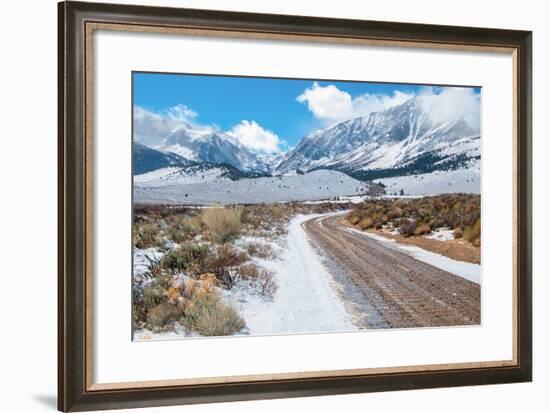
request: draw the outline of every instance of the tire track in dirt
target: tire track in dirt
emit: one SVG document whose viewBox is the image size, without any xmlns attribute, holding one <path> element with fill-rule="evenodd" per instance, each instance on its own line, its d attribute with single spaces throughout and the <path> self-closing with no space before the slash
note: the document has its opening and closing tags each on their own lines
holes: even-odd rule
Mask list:
<svg viewBox="0 0 550 413">
<path fill-rule="evenodd" d="M 312 241 L 333 263 L 339 267 L 349 282 L 353 284 L 370 306 L 385 319 L 390 327 L 400 328 L 464 325 L 475 325 L 480 323 L 480 285 L 418 260 L 378 241 L 348 232 L 340 223 L 342 216 L 331 216 L 312 219 L 302 224 L 304 229 Z M 365 328 L 373 327 L 366 322 Z"/>
</svg>

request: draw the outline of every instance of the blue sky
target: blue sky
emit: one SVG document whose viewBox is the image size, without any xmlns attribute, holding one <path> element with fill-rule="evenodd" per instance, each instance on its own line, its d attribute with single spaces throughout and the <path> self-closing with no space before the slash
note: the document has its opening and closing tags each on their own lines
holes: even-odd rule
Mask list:
<svg viewBox="0 0 550 413">
<path fill-rule="evenodd" d="M 246 129 L 250 132 L 247 136 L 251 139 L 251 124 L 257 126 L 255 133 L 263 130 L 271 133 L 279 139 L 278 148 L 283 149 L 294 146 L 305 135 L 315 129 L 401 103 L 413 96 L 424 93 L 438 93 L 438 88 L 430 88 L 420 85 L 356 82 L 345 82 L 260 78 L 147 73 L 135 72 L 133 77 L 134 85 L 134 106 L 155 114 L 166 115 L 171 108 L 183 108 L 191 123 L 214 126 L 224 131 L 233 131 L 237 135 Z M 265 146 L 265 152 L 273 152 L 269 146 Z M 473 92 L 479 94 L 479 89 Z"/>
</svg>

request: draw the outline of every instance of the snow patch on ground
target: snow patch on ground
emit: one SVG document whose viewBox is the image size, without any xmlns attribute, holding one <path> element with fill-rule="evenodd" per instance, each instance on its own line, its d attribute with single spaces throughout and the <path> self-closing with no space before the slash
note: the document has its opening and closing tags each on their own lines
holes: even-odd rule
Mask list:
<svg viewBox="0 0 550 413">
<path fill-rule="evenodd" d="M 150 260 L 157 260 L 161 258 L 163 254 L 160 250 L 156 248 L 151 248 L 145 249 L 133 248 L 133 274 L 137 281 L 141 281 L 143 274 L 147 272 L 149 266 Z"/>
<path fill-rule="evenodd" d="M 426 238 L 441 241 L 446 241 L 453 240 L 454 238 L 454 230 L 447 228 L 439 228 L 435 230 L 430 234 L 426 236 Z"/>
<path fill-rule="evenodd" d="M 387 195 L 399 194 L 401 190 L 407 195 L 431 195 L 447 193 L 469 193 L 480 194 L 480 168 L 477 166 L 472 168 L 447 171 L 439 171 L 423 174 L 403 176 L 379 179 L 374 182 L 384 184 Z"/>
<path fill-rule="evenodd" d="M 274 277 L 278 285 L 278 289 L 273 301 L 266 301 L 262 297 L 252 293 L 249 289 L 237 287 L 225 292 L 226 299 L 235 305 L 245 320 L 249 334 L 260 335 L 317 332 L 351 331 L 357 330 L 338 295 L 334 280 L 322 263 L 320 257 L 313 248 L 305 232 L 301 227 L 302 223 L 312 218 L 323 216 L 319 214 L 299 215 L 290 221 L 285 242 L 285 247 L 279 259 L 274 261 L 255 259 L 256 263 L 274 272 Z"/>
<path fill-rule="evenodd" d="M 402 244 L 397 242 L 393 239 L 387 238 L 373 233 L 365 232 L 352 228 L 345 228 L 345 231 L 357 233 L 361 235 L 387 244 L 402 251 L 407 253 L 416 259 L 453 274 L 479 284 L 481 283 L 481 265 L 455 260 L 436 253 L 425 250 L 419 247 Z"/>
</svg>

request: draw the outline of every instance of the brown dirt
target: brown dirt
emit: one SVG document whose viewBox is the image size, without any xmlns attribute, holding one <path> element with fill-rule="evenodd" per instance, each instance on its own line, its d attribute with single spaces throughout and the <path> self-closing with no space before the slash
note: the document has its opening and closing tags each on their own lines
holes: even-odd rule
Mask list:
<svg viewBox="0 0 550 413">
<path fill-rule="evenodd" d="M 480 323 L 480 286 L 477 284 L 429 265 L 378 241 L 349 232 L 340 222 L 341 217 L 332 216 L 321 219 L 315 218 L 304 223 L 303 227 L 317 247 L 341 269 L 343 273 L 362 295 L 361 299 L 365 301 L 392 327 L 406 328 L 463 325 L 475 325 Z"/>
<path fill-rule="evenodd" d="M 470 263 L 480 264 L 480 248 L 474 246 L 470 243 L 462 239 L 457 239 L 442 241 L 427 238 L 424 236 L 416 236 L 406 237 L 389 233 L 383 230 L 369 230 L 369 232 L 395 240 L 400 243 L 417 246 L 426 250 L 443 255 L 449 258 Z"/>
</svg>

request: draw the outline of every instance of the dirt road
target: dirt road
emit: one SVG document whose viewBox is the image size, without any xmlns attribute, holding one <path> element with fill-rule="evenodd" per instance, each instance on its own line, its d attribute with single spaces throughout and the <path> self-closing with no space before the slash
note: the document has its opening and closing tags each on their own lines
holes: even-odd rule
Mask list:
<svg viewBox="0 0 550 413">
<path fill-rule="evenodd" d="M 362 319 L 363 327 L 392 327 L 396 328 L 465 325 L 480 324 L 480 286 L 477 284 L 418 260 L 378 241 L 346 231 L 341 222 L 342 216 L 330 216 L 323 218 L 315 218 L 303 223 L 302 226 L 313 242 L 330 261 L 348 284 L 346 298 L 361 307 L 368 306 Z"/>
</svg>

